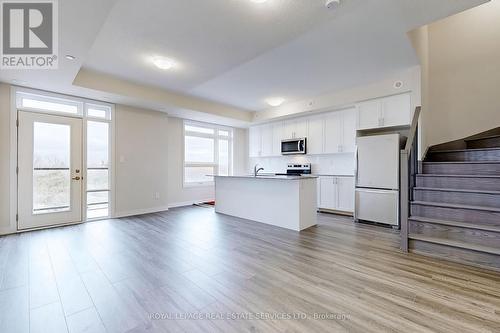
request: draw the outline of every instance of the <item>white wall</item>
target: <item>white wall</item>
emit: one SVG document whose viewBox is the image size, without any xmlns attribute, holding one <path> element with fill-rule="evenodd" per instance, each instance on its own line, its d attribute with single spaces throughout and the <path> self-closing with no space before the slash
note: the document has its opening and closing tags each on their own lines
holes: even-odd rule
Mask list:
<svg viewBox="0 0 500 333">
<path fill-rule="evenodd" d="M 312 174 L 333 175 L 354 175 L 355 169 L 355 158 L 354 153 L 343 153 L 341 154 L 318 155 L 292 156 L 268 157 L 250 158 L 247 173 L 251 173 L 255 164 L 259 164 L 260 167 L 264 167 L 264 173 L 286 173 L 287 163 L 312 163 Z"/>
<path fill-rule="evenodd" d="M 498 92 L 500 84 L 500 17 L 500 1 L 495 0 L 431 24 L 411 32 L 410 37 L 422 65 L 423 121 L 424 148 L 443 143 L 461 139 L 500 126 L 500 96 Z"/>
<path fill-rule="evenodd" d="M 191 204 L 215 199 L 214 186 L 183 187 L 183 119 L 171 117 L 169 122 L 168 131 L 168 154 L 169 158 L 168 179 L 169 206 L 172 207 Z M 247 129 L 235 128 L 233 146 L 234 154 L 233 158 L 234 162 L 233 166 L 234 174 L 238 174 L 245 173 L 248 159 L 247 145 Z"/>
<path fill-rule="evenodd" d="M 165 210 L 168 206 L 168 138 L 169 123 L 168 116 L 164 113 L 129 107 L 118 104 L 115 108 L 115 154 L 116 158 L 115 163 L 115 212 L 116 216 L 121 216 L 153 211 Z M 155 196 L 156 192 L 159 196 Z"/>
<path fill-rule="evenodd" d="M 10 85 L 0 83 L 0 234 L 5 233 L 9 233 L 15 231 L 15 225 L 10 220 L 10 132 Z"/>
</svg>

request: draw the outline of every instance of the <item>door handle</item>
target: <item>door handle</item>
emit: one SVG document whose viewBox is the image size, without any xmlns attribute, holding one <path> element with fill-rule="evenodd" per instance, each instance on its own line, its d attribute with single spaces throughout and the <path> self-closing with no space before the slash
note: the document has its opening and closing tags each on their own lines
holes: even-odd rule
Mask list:
<svg viewBox="0 0 500 333">
<path fill-rule="evenodd" d="M 74 177 L 71 179 L 74 180 L 79 181 L 81 178 L 78 176 Z"/>
</svg>

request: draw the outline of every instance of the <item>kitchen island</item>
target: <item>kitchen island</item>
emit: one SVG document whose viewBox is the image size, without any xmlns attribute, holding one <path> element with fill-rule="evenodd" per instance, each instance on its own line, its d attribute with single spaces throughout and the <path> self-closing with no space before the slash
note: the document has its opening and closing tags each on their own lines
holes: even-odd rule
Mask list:
<svg viewBox="0 0 500 333">
<path fill-rule="evenodd" d="M 317 176 L 283 176 L 271 175 L 245 176 L 215 176 L 216 212 L 272 225 L 297 231 L 303 230 L 317 224 L 316 220 L 317 204 Z"/>
</svg>

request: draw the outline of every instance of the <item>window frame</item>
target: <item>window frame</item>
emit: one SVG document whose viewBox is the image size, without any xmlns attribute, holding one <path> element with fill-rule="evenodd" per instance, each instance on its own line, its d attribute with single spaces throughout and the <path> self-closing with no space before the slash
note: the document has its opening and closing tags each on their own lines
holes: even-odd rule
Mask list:
<svg viewBox="0 0 500 333">
<path fill-rule="evenodd" d="M 112 133 L 114 131 L 112 119 L 85 117 L 84 119 L 84 139 L 85 141 L 84 146 L 85 150 L 84 155 L 84 161 L 85 165 L 84 169 L 85 173 L 83 206 L 85 219 L 87 221 L 91 221 L 103 219 L 107 219 L 113 217 L 112 205 L 113 191 L 113 174 L 114 162 L 112 159 L 113 155 L 112 153 L 113 149 L 112 144 Z M 108 125 L 108 189 L 100 189 L 88 190 L 88 172 L 89 168 L 88 161 L 88 138 L 87 134 L 89 122 L 94 122 L 107 123 Z M 88 193 L 101 193 L 106 191 L 108 194 L 108 215 L 103 217 L 88 218 Z M 110 111 L 110 118 L 111 116 L 112 108 Z M 84 111 L 87 112 L 87 106 Z"/>
<path fill-rule="evenodd" d="M 228 174 L 233 175 L 233 155 L 234 129 L 231 127 L 221 125 L 199 122 L 188 120 L 184 120 L 182 126 L 182 150 L 183 172 L 183 188 L 204 187 L 210 187 L 214 186 L 214 180 L 201 182 L 186 182 L 186 167 L 211 167 L 214 171 L 214 175 L 219 175 L 219 141 L 221 140 L 228 141 Z M 214 141 L 214 162 L 211 163 L 207 162 L 186 162 L 186 136 L 188 136 L 213 139 Z M 190 126 L 213 129 L 214 134 L 205 133 L 186 130 L 186 126 Z M 227 136 L 219 135 L 219 130 L 226 131 L 230 134 Z"/>
<path fill-rule="evenodd" d="M 111 103 L 44 91 L 28 88 L 11 86 L 11 105 L 12 113 L 16 116 L 12 119 L 17 119 L 17 115 L 18 111 L 26 111 L 36 113 L 40 113 L 66 117 L 82 119 L 82 174 L 83 178 L 82 189 L 82 222 L 88 222 L 112 218 L 115 216 L 115 158 L 115 143 L 114 139 L 115 127 L 115 105 Z M 109 164 L 108 169 L 108 215 L 102 217 L 88 218 L 87 189 L 87 171 L 88 167 L 87 162 L 87 121 L 104 122 L 108 123 L 108 160 Z M 64 104 L 77 106 L 77 113 L 61 112 L 28 107 L 24 107 L 22 101 L 26 97 L 37 100 L 48 102 Z M 101 109 L 106 112 L 106 118 L 88 117 L 87 112 L 89 107 Z M 17 144 L 17 127 L 16 127 L 14 147 L 16 154 L 18 149 Z M 11 215 L 17 214 L 17 202 L 15 207 L 11 206 Z M 17 198 L 18 189 L 17 186 L 11 190 L 11 193 L 16 193 Z M 15 163 L 12 167 L 14 171 L 17 164 L 17 157 Z"/>
</svg>

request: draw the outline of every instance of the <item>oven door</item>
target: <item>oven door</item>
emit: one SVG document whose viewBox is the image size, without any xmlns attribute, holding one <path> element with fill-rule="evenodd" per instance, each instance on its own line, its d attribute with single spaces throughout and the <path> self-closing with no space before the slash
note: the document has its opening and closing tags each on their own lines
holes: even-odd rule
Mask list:
<svg viewBox="0 0 500 333">
<path fill-rule="evenodd" d="M 281 142 L 281 151 L 282 155 L 304 154 L 306 153 L 306 140 L 307 139 L 303 138 L 302 139 L 298 139 L 284 140 Z"/>
</svg>

